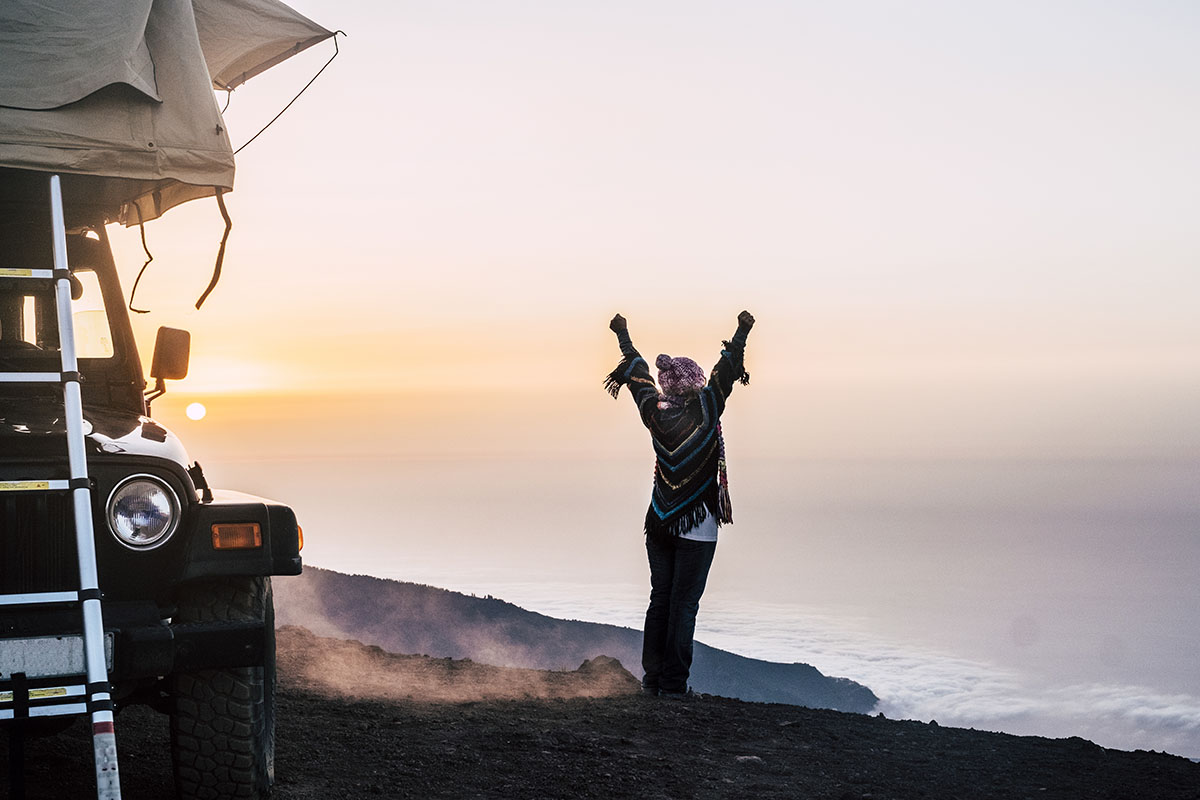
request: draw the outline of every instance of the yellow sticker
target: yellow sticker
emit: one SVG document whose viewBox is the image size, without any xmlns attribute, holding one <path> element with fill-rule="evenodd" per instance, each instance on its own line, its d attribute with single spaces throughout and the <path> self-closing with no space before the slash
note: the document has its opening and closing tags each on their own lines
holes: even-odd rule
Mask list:
<svg viewBox="0 0 1200 800">
<path fill-rule="evenodd" d="M 29 277 L 33 275 L 33 269 L 1 268 L 0 269 L 0 276 L 7 277 Z"/>
<path fill-rule="evenodd" d="M 22 491 L 47 490 L 51 487 L 49 481 L 0 481 L 0 491 Z"/>
<path fill-rule="evenodd" d="M 30 699 L 41 699 L 53 697 L 67 696 L 67 689 L 63 687 L 54 687 L 56 688 L 34 689 L 29 691 L 29 695 Z M 13 691 L 0 692 L 0 702 L 13 702 Z"/>
</svg>

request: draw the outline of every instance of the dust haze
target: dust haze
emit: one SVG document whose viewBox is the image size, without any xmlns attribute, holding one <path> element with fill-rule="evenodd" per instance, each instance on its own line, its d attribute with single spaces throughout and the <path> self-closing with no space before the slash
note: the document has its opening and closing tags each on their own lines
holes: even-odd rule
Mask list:
<svg viewBox="0 0 1200 800">
<path fill-rule="evenodd" d="M 300 627 L 286 626 L 278 630 L 278 657 L 281 674 L 289 685 L 333 697 L 352 699 L 398 700 L 454 703 L 502 700 L 593 698 L 633 694 L 641 684 L 616 660 L 601 656 L 584 662 L 578 669 L 557 671 L 497 667 L 466 660 L 395 654 L 355 641 L 318 637 Z"/>
</svg>

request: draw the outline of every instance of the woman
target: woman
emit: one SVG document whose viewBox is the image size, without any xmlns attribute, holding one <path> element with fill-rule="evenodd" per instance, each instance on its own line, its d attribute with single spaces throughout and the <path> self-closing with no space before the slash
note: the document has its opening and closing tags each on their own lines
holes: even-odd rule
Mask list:
<svg viewBox="0 0 1200 800">
<path fill-rule="evenodd" d="M 622 385 L 628 385 L 643 422 L 649 430 L 656 455 L 653 492 L 645 522 L 646 544 L 651 576 L 651 594 L 645 622 L 643 646 L 643 693 L 678 699 L 692 695 L 688 686 L 696 615 L 715 551 L 718 527 L 732 522 L 722 438 L 719 420 L 735 381 L 750 382 L 743 366 L 744 347 L 755 318 L 743 310 L 733 339 L 724 342 L 720 358 L 706 380 L 703 370 L 691 359 L 661 355 L 656 359 L 660 392 L 650 375 L 649 367 L 631 343 L 625 319 L 618 313 L 609 324 L 620 345 L 623 361 L 606 379 L 606 386 L 615 399 Z"/>
</svg>

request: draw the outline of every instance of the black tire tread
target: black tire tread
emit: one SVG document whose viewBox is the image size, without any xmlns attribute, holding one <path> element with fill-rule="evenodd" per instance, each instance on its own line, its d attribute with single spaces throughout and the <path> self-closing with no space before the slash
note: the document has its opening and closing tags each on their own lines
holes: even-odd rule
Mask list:
<svg viewBox="0 0 1200 800">
<path fill-rule="evenodd" d="M 171 716 L 171 733 L 177 791 L 180 800 L 219 800 L 225 798 L 263 798 L 269 796 L 273 777 L 273 720 L 263 711 L 267 702 L 265 682 L 274 679 L 274 672 L 263 667 L 239 667 L 180 673 L 172 676 L 173 712 Z M 189 585 L 181 589 L 177 619 L 184 622 L 206 622 L 263 620 L 273 625 L 270 578 L 228 577 Z"/>
</svg>

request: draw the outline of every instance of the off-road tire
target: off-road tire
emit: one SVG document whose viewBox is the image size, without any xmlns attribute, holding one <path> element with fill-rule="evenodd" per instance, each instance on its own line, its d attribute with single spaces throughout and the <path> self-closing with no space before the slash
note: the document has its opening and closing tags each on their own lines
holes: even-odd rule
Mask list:
<svg viewBox="0 0 1200 800">
<path fill-rule="evenodd" d="M 179 800 L 217 800 L 227 798 L 267 798 L 274 783 L 274 734 L 275 654 L 274 615 L 271 586 L 269 577 L 227 577 L 191 584 L 181 590 L 175 622 L 263 621 L 265 632 L 264 658 L 262 666 L 215 669 L 172 675 L 170 681 L 171 702 L 170 727 L 175 780 Z"/>
</svg>

